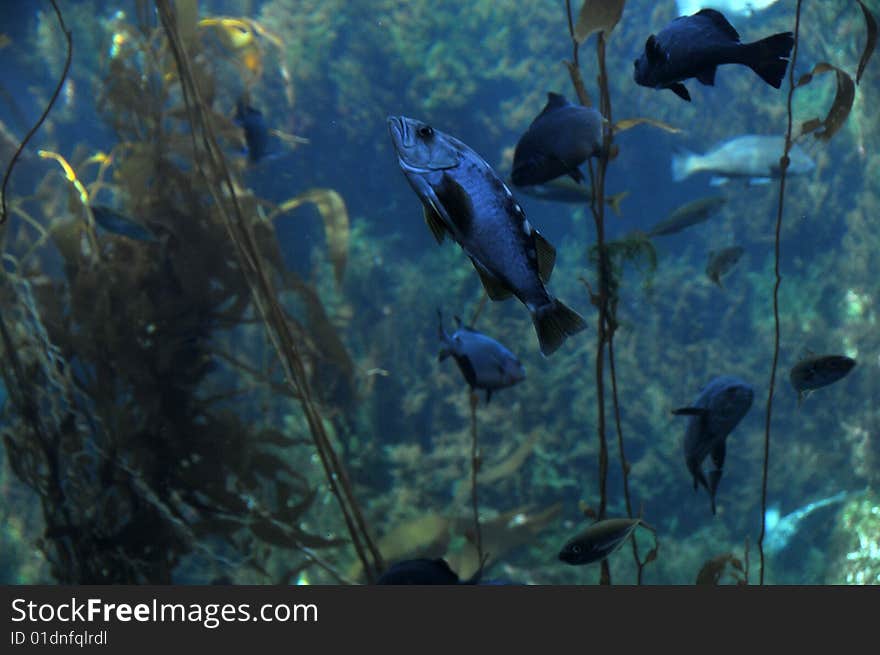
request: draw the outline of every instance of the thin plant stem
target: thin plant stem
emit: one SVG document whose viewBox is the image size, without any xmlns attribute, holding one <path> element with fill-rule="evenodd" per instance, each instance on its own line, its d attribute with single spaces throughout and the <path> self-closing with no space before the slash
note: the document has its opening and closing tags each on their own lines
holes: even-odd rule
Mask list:
<svg viewBox="0 0 880 655">
<path fill-rule="evenodd" d="M 765 562 L 763 544 L 766 528 L 765 516 L 766 512 L 770 443 L 772 408 L 780 345 L 779 290 L 781 283 L 780 260 L 781 229 L 784 210 L 784 199 L 786 187 L 786 175 L 790 162 L 789 155 L 792 145 L 793 117 L 792 105 L 795 88 L 794 72 L 798 51 L 798 41 L 802 0 L 797 0 L 793 50 L 789 69 L 789 88 L 787 100 L 787 125 L 784 152 L 780 160 L 780 182 L 775 233 L 774 267 L 775 281 L 773 293 L 774 333 L 774 351 L 766 405 L 761 504 L 761 528 L 758 540 L 758 547 L 760 560 L 759 575 L 759 586 L 764 584 Z"/>
<path fill-rule="evenodd" d="M 471 428 L 472 445 L 471 454 L 471 490 L 475 540 L 475 545 L 480 566 L 484 562 L 481 530 L 479 516 L 479 508 L 477 486 L 477 476 L 480 466 L 480 458 L 478 448 L 478 443 L 477 420 L 476 410 L 478 403 L 478 398 L 477 393 L 472 391 L 470 394 Z"/>
</svg>

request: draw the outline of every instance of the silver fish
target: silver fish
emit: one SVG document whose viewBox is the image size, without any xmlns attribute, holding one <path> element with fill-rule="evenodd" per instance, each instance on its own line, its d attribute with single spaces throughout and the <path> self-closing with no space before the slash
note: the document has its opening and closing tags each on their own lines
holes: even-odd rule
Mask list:
<svg viewBox="0 0 880 655">
<path fill-rule="evenodd" d="M 732 15 L 751 16 L 756 12 L 766 9 L 774 4 L 779 0 L 677 0 L 677 9 L 679 15 L 690 15 L 695 13 L 704 8 L 712 8 Z"/>
<path fill-rule="evenodd" d="M 518 141 L 515 149 L 511 179 L 516 186 L 538 185 L 568 174 L 576 182 L 582 182 L 584 178 L 578 167 L 589 158 L 599 154 L 602 146 L 604 117 L 597 110 L 568 102 L 564 96 L 550 92 L 545 106 Z"/>
<path fill-rule="evenodd" d="M 674 415 L 686 415 L 690 417 L 685 435 L 683 449 L 687 468 L 693 477 L 695 490 L 701 485 L 708 490 L 712 514 L 716 514 L 715 495 L 722 475 L 726 451 L 726 439 L 750 409 L 754 396 L 753 388 L 740 378 L 733 376 L 719 376 L 710 381 L 691 406 L 673 410 Z M 702 470 L 702 463 L 710 453 L 714 467 L 709 473 L 708 481 Z"/>
<path fill-rule="evenodd" d="M 856 360 L 843 355 L 815 355 L 809 352 L 791 369 L 790 376 L 791 384 L 798 394 L 798 405 L 812 391 L 831 384 L 845 377 L 856 366 Z"/>
<path fill-rule="evenodd" d="M 763 548 L 768 554 L 776 554 L 785 549 L 800 528 L 803 520 L 815 511 L 833 504 L 842 502 L 866 490 L 852 492 L 842 491 L 829 497 L 810 503 L 781 517 L 778 506 L 769 507 L 765 513 L 765 527 L 766 531 Z"/>
<path fill-rule="evenodd" d="M 587 327 L 582 317 L 551 295 L 545 286 L 555 262 L 555 249 L 530 223 L 508 187 L 487 162 L 463 142 L 420 121 L 402 116 L 389 116 L 387 122 L 400 167 L 409 183 L 423 204 L 426 222 L 439 243 L 448 235 L 462 248 L 472 261 L 490 298 L 499 301 L 514 295 L 529 309 L 543 355 L 548 356 L 557 350 L 568 337 Z"/>
<path fill-rule="evenodd" d="M 558 558 L 562 561 L 572 565 L 581 565 L 601 561 L 617 550 L 633 532 L 642 521 L 638 518 L 616 518 L 597 521 L 569 540 L 562 548 L 559 553 Z"/>
<path fill-rule="evenodd" d="M 486 393 L 486 402 L 490 402 L 492 391 L 512 386 L 525 379 L 526 375 L 525 369 L 513 353 L 500 343 L 484 334 L 463 326 L 457 316 L 458 328 L 451 336 L 444 330 L 441 313 L 438 309 L 438 326 L 439 338 L 443 344 L 437 360 L 443 362 L 449 355 L 454 358 L 471 389 L 484 389 Z"/>
<path fill-rule="evenodd" d="M 743 135 L 721 142 L 703 155 L 683 150 L 672 157 L 672 176 L 675 181 L 681 181 L 697 172 L 708 172 L 713 174 L 712 185 L 717 186 L 727 183 L 730 178 L 746 178 L 752 184 L 761 184 L 770 182 L 772 178 L 778 178 L 781 173 L 779 162 L 784 150 L 785 137 L 754 135 Z M 815 168 L 815 163 L 801 147 L 795 144 L 789 154 L 790 162 L 786 175 L 806 175 Z"/>
</svg>

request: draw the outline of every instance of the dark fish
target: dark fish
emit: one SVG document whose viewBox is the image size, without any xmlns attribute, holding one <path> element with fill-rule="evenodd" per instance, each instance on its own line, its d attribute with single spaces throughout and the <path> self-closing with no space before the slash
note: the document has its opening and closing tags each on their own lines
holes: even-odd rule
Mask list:
<svg viewBox="0 0 880 655">
<path fill-rule="evenodd" d="M 675 181 L 680 181 L 697 172 L 708 172 L 714 174 L 711 183 L 714 187 L 726 184 L 730 178 L 747 178 L 750 184 L 764 184 L 781 175 L 779 161 L 784 149 L 785 137 L 747 134 L 732 138 L 718 144 L 704 154 L 698 154 L 682 149 L 672 157 L 672 176 Z M 787 170 L 787 175 L 804 175 L 815 169 L 815 163 L 799 145 L 794 144 L 789 154 L 790 164 Z"/>
<path fill-rule="evenodd" d="M 560 560 L 572 565 L 580 565 L 593 563 L 606 558 L 621 546 L 641 522 L 639 518 L 618 518 L 597 521 L 569 540 L 562 548 L 558 556 Z"/>
<path fill-rule="evenodd" d="M 235 122 L 243 129 L 247 148 L 248 158 L 252 163 L 256 163 L 269 153 L 270 135 L 262 113 L 248 104 L 243 99 L 239 99 L 236 107 Z"/>
<path fill-rule="evenodd" d="M 723 207 L 726 202 L 726 198 L 721 196 L 703 198 L 686 203 L 673 211 L 668 218 L 654 225 L 646 234 L 650 238 L 674 234 L 687 228 L 705 221 Z"/>
<path fill-rule="evenodd" d="M 575 181 L 567 177 L 560 177 L 543 184 L 522 186 L 517 188 L 520 193 L 545 201 L 583 205 L 590 202 L 592 198 L 592 190 L 589 186 Z M 607 197 L 606 202 L 612 209 L 616 215 L 621 216 L 621 202 L 630 194 L 627 190 Z"/>
<path fill-rule="evenodd" d="M 856 366 L 856 360 L 843 355 L 817 355 L 809 354 L 804 357 L 791 369 L 790 376 L 791 384 L 798 394 L 798 405 L 812 391 L 831 384 L 845 377 Z"/>
<path fill-rule="evenodd" d="M 712 9 L 703 9 L 695 14 L 676 18 L 657 35 L 651 34 L 646 42 L 644 51 L 634 63 L 634 79 L 638 85 L 659 89 L 669 88 L 684 100 L 690 101 L 690 95 L 682 82 L 694 77 L 704 85 L 713 85 L 717 66 L 727 64 L 740 64 L 748 66 L 766 82 L 776 88 L 780 88 L 794 41 L 792 32 L 780 33 L 750 44 L 741 43 L 739 34 L 721 13 Z"/>
<path fill-rule="evenodd" d="M 550 92 L 546 105 L 519 140 L 515 149 L 511 179 L 515 186 L 537 185 L 565 175 L 570 176 L 579 183 L 584 179 L 578 167 L 589 158 L 599 154 L 602 146 L 604 117 L 595 109 L 569 103 L 562 95 Z"/>
<path fill-rule="evenodd" d="M 100 205 L 90 205 L 91 211 L 97 225 L 109 232 L 136 240 L 148 242 L 156 241 L 157 237 L 153 232 L 132 219 L 106 206 Z"/>
<path fill-rule="evenodd" d="M 460 581 L 459 576 L 452 570 L 444 559 L 440 558 L 435 559 L 419 558 L 395 563 L 379 577 L 375 584 L 382 585 L 477 585 L 483 570 L 478 570 L 472 577 L 464 581 Z"/>
<path fill-rule="evenodd" d="M 423 204 L 426 221 L 439 243 L 448 234 L 467 253 L 478 273 L 489 297 L 493 300 L 502 300 L 514 295 L 529 309 L 543 354 L 547 356 L 557 350 L 568 337 L 584 329 L 586 325 L 582 317 L 551 295 L 545 286 L 555 262 L 555 249 L 528 221 L 506 184 L 482 158 L 464 143 L 419 121 L 401 116 L 390 116 L 387 121 L 401 170 Z"/>
<path fill-rule="evenodd" d="M 719 376 L 714 379 L 704 388 L 691 406 L 674 410 L 672 414 L 690 416 L 684 439 L 684 452 L 687 468 L 693 477 L 695 490 L 701 485 L 708 490 L 712 514 L 716 514 L 715 495 L 722 475 L 726 451 L 726 439 L 749 410 L 753 402 L 754 392 L 751 386 L 739 378 L 732 376 Z M 710 453 L 714 467 L 709 473 L 708 481 L 702 470 L 702 463 Z"/>
<path fill-rule="evenodd" d="M 444 330 L 440 311 L 438 309 L 438 334 L 443 345 L 438 357 L 438 361 L 443 361 L 450 355 L 455 358 L 457 364 L 471 389 L 484 389 L 486 393 L 486 402 L 490 402 L 492 391 L 512 386 L 525 379 L 525 369 L 513 353 L 497 341 L 481 333 L 461 325 L 461 320 L 457 317 L 458 328 L 451 336 Z"/>
<path fill-rule="evenodd" d="M 710 280 L 722 288 L 721 278 L 735 266 L 745 252 L 743 248 L 739 246 L 732 246 L 717 250 L 711 250 L 708 254 L 708 263 L 706 269 L 706 273 Z"/>
</svg>

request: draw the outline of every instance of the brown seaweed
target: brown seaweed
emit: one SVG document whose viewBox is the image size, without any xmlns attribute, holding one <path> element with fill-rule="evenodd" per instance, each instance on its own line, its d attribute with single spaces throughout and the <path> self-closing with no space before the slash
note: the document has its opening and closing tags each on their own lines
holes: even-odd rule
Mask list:
<svg viewBox="0 0 880 655">
<path fill-rule="evenodd" d="M 856 77 L 856 84 L 858 85 L 865 69 L 875 49 L 878 36 L 878 26 L 877 21 L 872 12 L 866 6 L 862 0 L 858 0 L 864 16 L 866 25 L 866 43 L 859 62 Z"/>
</svg>

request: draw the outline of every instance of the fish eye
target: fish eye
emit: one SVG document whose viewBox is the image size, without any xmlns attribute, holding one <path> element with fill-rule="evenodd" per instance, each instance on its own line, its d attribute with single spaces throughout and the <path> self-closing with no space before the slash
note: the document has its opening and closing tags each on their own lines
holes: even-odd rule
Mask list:
<svg viewBox="0 0 880 655">
<path fill-rule="evenodd" d="M 417 128 L 417 135 L 422 138 L 428 139 L 434 135 L 434 131 L 432 127 L 428 125 L 422 125 Z"/>
<path fill-rule="evenodd" d="M 575 554 L 579 554 L 581 550 L 580 546 L 578 545 L 574 545 L 571 547 L 571 551 Z"/>
</svg>

